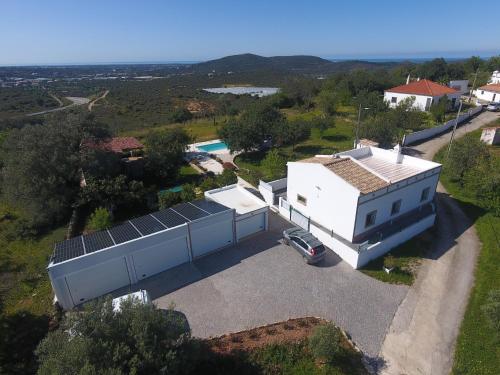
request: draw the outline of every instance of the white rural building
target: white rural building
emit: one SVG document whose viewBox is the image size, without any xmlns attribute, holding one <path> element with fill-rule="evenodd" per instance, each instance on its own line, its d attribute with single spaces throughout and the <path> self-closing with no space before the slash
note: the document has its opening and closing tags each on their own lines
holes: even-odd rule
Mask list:
<svg viewBox="0 0 500 375">
<path fill-rule="evenodd" d="M 488 103 L 493 102 L 500 102 L 500 83 L 496 84 L 490 84 L 483 86 L 479 87 L 478 89 L 474 91 L 474 96 L 481 101 L 488 102 Z"/>
<path fill-rule="evenodd" d="M 500 144 L 500 127 L 490 127 L 488 128 L 483 128 L 480 140 L 490 145 L 495 145 Z"/>
<path fill-rule="evenodd" d="M 244 237 L 257 232 L 266 230 L 268 225 L 268 206 L 256 198 L 252 201 L 251 194 L 232 185 L 225 190 L 253 203 L 242 215 L 233 207 L 229 207 L 211 200 L 208 193 L 208 199 L 182 204 L 127 221 L 110 229 L 72 238 L 55 244 L 54 253 L 48 266 L 49 277 L 57 300 L 62 308 L 69 309 L 92 299 L 132 285 L 151 276 L 234 244 Z"/>
<path fill-rule="evenodd" d="M 488 83 L 493 84 L 500 84 L 500 71 L 494 71 Z"/>
<path fill-rule="evenodd" d="M 389 89 L 384 92 L 384 99 L 392 109 L 404 100 L 411 97 L 415 97 L 414 107 L 423 111 L 429 110 L 432 104 L 437 103 L 445 94 L 451 102 L 452 107 L 454 107 L 458 104 L 461 93 L 454 89 L 423 78 L 422 80 L 414 81 L 404 85 L 399 86 Z"/>
<path fill-rule="evenodd" d="M 259 189 L 268 204 L 275 204 L 277 196 L 279 202 L 276 208 L 286 218 L 308 230 L 353 267 L 359 268 L 433 225 L 436 215 L 433 201 L 441 169 L 440 164 L 401 154 L 398 146 L 395 150 L 385 150 L 374 147 L 363 147 L 332 155 L 319 155 L 315 157 L 295 162 L 288 162 L 288 178 L 260 185 Z M 286 194 L 281 188 L 286 181 Z M 273 185 L 277 185 L 275 189 L 279 194 L 273 192 Z"/>
<path fill-rule="evenodd" d="M 456 90 L 462 95 L 467 94 L 469 91 L 468 87 L 469 81 L 467 80 L 451 80 L 448 84 L 449 87 Z"/>
</svg>

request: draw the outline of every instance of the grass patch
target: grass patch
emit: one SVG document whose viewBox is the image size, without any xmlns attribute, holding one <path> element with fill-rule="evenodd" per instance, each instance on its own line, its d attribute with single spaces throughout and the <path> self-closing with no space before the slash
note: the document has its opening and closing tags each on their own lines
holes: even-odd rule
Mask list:
<svg viewBox="0 0 500 375">
<path fill-rule="evenodd" d="M 369 276 L 384 282 L 398 284 L 412 285 L 415 279 L 417 270 L 422 261 L 422 259 L 428 252 L 431 245 L 432 230 L 428 230 L 407 242 L 397 247 L 384 257 L 380 257 L 372 261 L 362 268 L 360 271 Z M 384 259 L 391 254 L 395 262 L 395 268 L 392 272 L 388 273 L 382 268 L 384 264 Z"/>
<path fill-rule="evenodd" d="M 15 212 L 8 207 L 0 203 L 0 373 L 33 373 L 36 369 L 36 364 L 33 352 L 39 342 L 47 333 L 50 321 L 54 313 L 52 305 L 52 290 L 46 269 L 55 242 L 64 239 L 66 228 L 62 227 L 37 238 L 33 239 L 15 239 L 11 237 L 16 225 Z"/>
<path fill-rule="evenodd" d="M 458 184 L 452 181 L 444 167 L 441 177 L 441 182 L 447 190 L 460 205 L 469 218 L 474 221 L 475 228 L 482 245 L 475 273 L 475 281 L 460 330 L 455 350 L 452 374 L 459 375 L 465 374 L 490 375 L 497 374 L 500 367 L 500 355 L 499 336 L 493 332 L 481 310 L 487 299 L 488 293 L 492 290 L 500 290 L 500 219 L 480 206 L 479 202 Z M 500 158 L 500 147 L 492 146 L 489 151 L 493 157 Z M 445 149 L 443 149 L 435 157 L 435 161 L 442 162 L 444 158 Z M 472 132 L 473 136 L 480 137 L 481 129 Z"/>
</svg>

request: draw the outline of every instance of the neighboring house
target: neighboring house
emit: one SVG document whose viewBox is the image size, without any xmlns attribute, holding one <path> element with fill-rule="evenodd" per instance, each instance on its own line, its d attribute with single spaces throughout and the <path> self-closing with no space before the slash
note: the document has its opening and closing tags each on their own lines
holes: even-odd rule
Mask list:
<svg viewBox="0 0 500 375">
<path fill-rule="evenodd" d="M 500 83 L 496 83 L 498 84 L 490 84 L 479 87 L 478 89 L 474 91 L 474 96 L 481 101 L 488 102 L 500 102 Z"/>
<path fill-rule="evenodd" d="M 483 128 L 480 140 L 490 145 L 495 145 L 500 144 L 500 127 L 491 127 L 487 128 Z"/>
<path fill-rule="evenodd" d="M 493 84 L 500 84 L 500 71 L 494 71 L 488 83 Z"/>
<path fill-rule="evenodd" d="M 120 157 L 124 168 L 127 175 L 134 178 L 138 178 L 142 177 L 144 164 L 143 156 L 144 150 L 144 145 L 134 137 L 113 137 L 97 142 L 88 140 L 83 142 L 84 147 L 92 148 L 114 153 Z M 83 184 L 85 187 L 85 181 L 83 176 Z"/>
<path fill-rule="evenodd" d="M 441 169 L 440 164 L 401 154 L 399 146 L 392 150 L 386 150 L 374 147 L 363 147 L 332 155 L 322 155 L 295 162 L 288 162 L 287 195 L 282 194 L 277 208 L 283 216 L 308 230 L 353 267 L 358 268 L 432 226 L 436 216 L 433 201 Z M 268 203 L 272 204 L 275 197 L 266 195 L 265 189 L 274 184 L 271 182 L 258 187 Z M 283 180 L 278 180 L 278 184 L 283 184 Z"/>
<path fill-rule="evenodd" d="M 451 102 L 452 107 L 454 107 L 458 104 L 461 93 L 454 89 L 426 79 L 411 82 L 407 84 L 399 86 L 389 89 L 384 92 L 384 100 L 389 103 L 389 106 L 393 108 L 395 107 L 404 100 L 411 97 L 415 97 L 414 107 L 423 111 L 428 111 L 433 103 L 437 103 L 439 99 L 446 95 Z"/>
<path fill-rule="evenodd" d="M 456 90 L 462 95 L 466 94 L 469 92 L 468 85 L 469 81 L 467 80 L 451 80 L 448 84 L 449 87 Z"/>
</svg>

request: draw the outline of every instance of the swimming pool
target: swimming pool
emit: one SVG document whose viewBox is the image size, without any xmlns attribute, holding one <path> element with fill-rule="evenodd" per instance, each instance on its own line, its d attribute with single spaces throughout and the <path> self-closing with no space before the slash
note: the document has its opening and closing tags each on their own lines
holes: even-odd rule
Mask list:
<svg viewBox="0 0 500 375">
<path fill-rule="evenodd" d="M 211 152 L 216 151 L 227 150 L 228 149 L 227 145 L 223 142 L 216 142 L 218 143 L 213 143 L 204 145 L 200 145 L 196 146 L 197 148 L 198 149 L 205 152 Z"/>
</svg>

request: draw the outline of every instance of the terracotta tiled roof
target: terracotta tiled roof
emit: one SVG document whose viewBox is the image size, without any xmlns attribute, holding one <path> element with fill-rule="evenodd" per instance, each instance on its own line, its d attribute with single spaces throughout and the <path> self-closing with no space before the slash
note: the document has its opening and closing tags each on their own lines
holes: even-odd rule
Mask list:
<svg viewBox="0 0 500 375">
<path fill-rule="evenodd" d="M 83 142 L 87 147 L 98 148 L 109 151 L 117 153 L 121 153 L 128 150 L 141 149 L 145 146 L 134 137 L 114 137 L 96 144 L 97 143 L 91 142 Z"/>
<path fill-rule="evenodd" d="M 500 93 L 500 84 L 488 84 L 490 85 L 485 85 L 478 88 L 480 90 L 482 90 L 487 91 Z"/>
<path fill-rule="evenodd" d="M 458 93 L 458 91 L 447 86 L 442 85 L 432 81 L 425 79 L 411 82 L 409 84 L 398 86 L 385 91 L 389 92 L 418 95 L 431 96 L 441 96 L 441 95 Z"/>
<path fill-rule="evenodd" d="M 309 163 L 314 163 L 321 164 L 356 188 L 363 194 L 367 194 L 378 190 L 388 186 L 390 184 L 369 171 L 354 161 L 349 158 L 317 157 L 307 158 L 298 162 Z"/>
</svg>

